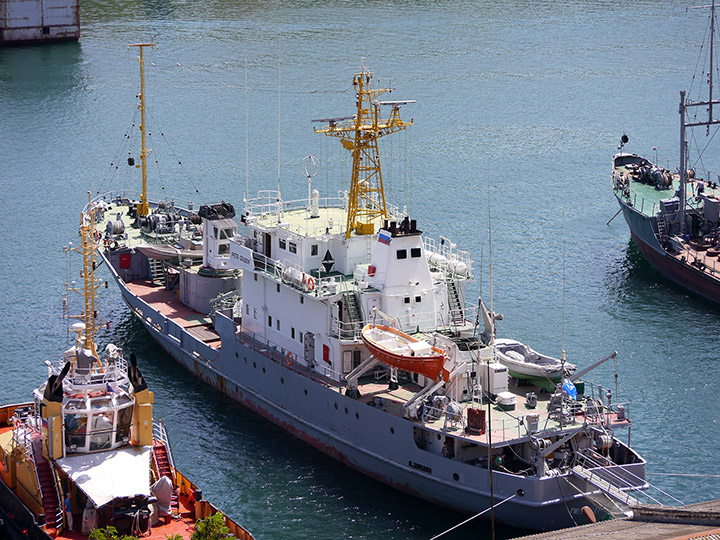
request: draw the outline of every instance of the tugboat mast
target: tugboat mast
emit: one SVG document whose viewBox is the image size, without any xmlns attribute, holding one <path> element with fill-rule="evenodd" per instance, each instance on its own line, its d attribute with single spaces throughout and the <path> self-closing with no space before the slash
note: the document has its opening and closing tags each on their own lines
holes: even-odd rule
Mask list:
<svg viewBox="0 0 720 540">
<path fill-rule="evenodd" d="M 152 150 L 146 147 L 146 130 L 145 107 L 144 70 L 143 48 L 148 47 L 158 48 L 152 41 L 151 43 L 130 44 L 129 47 L 138 47 L 139 51 L 140 75 L 140 96 L 139 94 L 140 103 L 138 107 L 141 113 L 141 122 L 140 129 L 141 133 L 142 145 L 140 156 L 142 165 L 142 187 L 141 200 L 138 206 L 138 216 L 147 216 L 149 212 L 147 193 L 147 158 Z"/>
<path fill-rule="evenodd" d="M 82 290 L 66 284 L 67 289 L 83 295 L 84 299 L 84 308 L 82 314 L 69 316 L 80 320 L 84 323 L 84 343 L 78 345 L 91 350 L 94 356 L 98 358 L 95 341 L 95 337 L 99 327 L 97 322 L 96 291 L 99 285 L 95 278 L 95 271 L 97 266 L 96 257 L 95 230 L 95 210 L 90 203 L 87 211 L 81 212 L 81 222 L 80 226 L 81 246 L 76 248 L 69 247 L 69 250 L 81 253 L 83 258 L 83 269 L 82 274 L 84 286 Z M 91 202 L 91 192 L 87 192 Z"/>
<path fill-rule="evenodd" d="M 376 97 L 387 92 L 391 92 L 392 88 L 380 89 L 368 89 L 373 73 L 365 70 L 363 65 L 362 73 L 354 73 L 353 82 L 357 98 L 357 111 L 354 118 L 337 118 L 314 120 L 330 124 L 314 131 L 340 138 L 343 147 L 351 151 L 353 158 L 351 184 L 349 196 L 346 230 L 346 239 L 354 229 L 358 235 L 375 234 L 374 220 L 379 217 L 388 217 L 381 170 L 378 146 L 378 138 L 399 131 L 414 124 L 400 119 L 399 106 L 415 101 L 376 101 Z M 392 105 L 392 112 L 387 120 L 381 119 L 379 109 L 381 105 Z"/>
</svg>

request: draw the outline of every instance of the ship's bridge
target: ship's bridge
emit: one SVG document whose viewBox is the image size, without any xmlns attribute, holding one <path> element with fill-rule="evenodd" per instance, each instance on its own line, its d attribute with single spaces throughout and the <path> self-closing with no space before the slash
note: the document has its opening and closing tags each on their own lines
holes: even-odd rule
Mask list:
<svg viewBox="0 0 720 540">
<path fill-rule="evenodd" d="M 348 206 L 347 194 L 342 192 L 336 197 L 320 198 L 316 190 L 307 198 L 285 202 L 278 191 L 265 190 L 259 192 L 257 197 L 246 201 L 242 220 L 250 231 L 251 236 L 249 248 L 255 252 L 277 261 L 284 261 L 289 265 L 309 274 L 313 271 L 320 270 L 325 274 L 336 273 L 347 275 L 353 274 L 357 265 L 369 262 L 376 235 L 358 235 L 354 233 L 346 239 L 346 229 Z M 389 220 L 401 221 L 403 217 L 398 208 L 388 204 Z M 373 223 L 376 231 L 380 229 L 384 218 L 378 216 Z"/>
<path fill-rule="evenodd" d="M 129 382 L 127 371 L 127 363 L 121 355 L 112 356 L 112 361 L 105 360 L 101 363 L 85 349 L 73 347 L 65 353 L 61 361 L 54 363 L 47 362 L 49 375 L 58 376 L 70 355 L 74 359 L 72 368 L 63 380 L 62 417 L 65 453 L 69 455 L 106 450 L 128 445 L 135 398 L 128 390 Z M 38 407 L 42 400 L 45 390 L 44 384 L 35 391 L 35 400 Z"/>
</svg>

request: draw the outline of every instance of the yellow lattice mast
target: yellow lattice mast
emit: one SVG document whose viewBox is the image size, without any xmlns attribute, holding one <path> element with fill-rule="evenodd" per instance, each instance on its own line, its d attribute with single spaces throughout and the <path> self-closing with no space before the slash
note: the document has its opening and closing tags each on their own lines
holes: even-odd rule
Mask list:
<svg viewBox="0 0 720 540">
<path fill-rule="evenodd" d="M 84 298 L 84 309 L 80 315 L 72 315 L 69 317 L 81 320 L 84 324 L 84 342 L 78 345 L 91 350 L 95 358 L 99 358 L 96 350 L 95 337 L 99 328 L 98 317 L 96 305 L 97 291 L 101 282 L 95 278 L 95 271 L 97 267 L 96 252 L 98 245 L 98 239 L 95 228 L 95 213 L 98 211 L 89 204 L 86 211 L 81 212 L 81 220 L 79 232 L 81 243 L 79 247 L 70 247 L 69 250 L 80 253 L 83 258 L 83 269 L 81 273 L 83 280 L 83 289 L 66 284 L 67 289 L 81 294 Z M 88 192 L 90 201 L 92 193 Z"/>
<path fill-rule="evenodd" d="M 353 153 L 351 185 L 349 196 L 346 235 L 348 239 L 353 230 L 362 235 L 374 233 L 374 220 L 379 217 L 388 218 L 378 147 L 378 138 L 404 129 L 413 123 L 401 120 L 399 114 L 399 106 L 413 101 L 392 101 L 380 102 L 374 99 L 392 89 L 369 89 L 372 73 L 364 70 L 360 73 L 354 74 L 353 85 L 357 93 L 357 114 L 351 118 L 336 118 L 319 120 L 330 124 L 314 131 L 339 138 L 344 147 Z M 392 105 L 392 111 L 388 119 L 380 119 L 380 105 Z"/>
<path fill-rule="evenodd" d="M 142 188 L 141 199 L 137 209 L 139 216 L 147 216 L 149 212 L 149 208 L 147 196 L 147 158 L 152 150 L 146 147 L 145 91 L 143 51 L 145 47 L 151 47 L 156 48 L 157 46 L 153 42 L 149 43 L 132 44 L 128 47 L 138 47 L 139 51 L 140 75 L 140 96 L 139 94 L 140 103 L 138 107 L 141 113 L 141 124 L 139 128 L 141 132 L 142 146 L 140 155 L 142 166 Z"/>
</svg>

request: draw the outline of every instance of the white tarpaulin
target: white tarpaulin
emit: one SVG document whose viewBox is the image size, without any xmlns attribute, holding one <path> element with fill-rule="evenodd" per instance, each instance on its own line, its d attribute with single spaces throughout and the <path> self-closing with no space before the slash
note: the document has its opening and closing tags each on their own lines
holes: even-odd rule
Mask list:
<svg viewBox="0 0 720 540">
<path fill-rule="evenodd" d="M 103 452 L 70 456 L 56 460 L 60 467 L 73 481 L 93 502 L 96 507 L 101 507 L 116 498 L 150 494 L 150 460 L 152 451 L 150 447 L 136 448 L 132 447 Z"/>
</svg>

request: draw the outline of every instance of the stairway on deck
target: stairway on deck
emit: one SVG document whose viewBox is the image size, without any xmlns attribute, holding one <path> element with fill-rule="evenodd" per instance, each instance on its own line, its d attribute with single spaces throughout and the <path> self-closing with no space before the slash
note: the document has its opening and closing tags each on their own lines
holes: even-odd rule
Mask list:
<svg viewBox="0 0 720 540">
<path fill-rule="evenodd" d="M 344 292 L 343 295 L 348 316 L 353 335 L 358 335 L 362 329 L 361 326 L 362 320 L 361 311 L 356 292 Z"/>
<path fill-rule="evenodd" d="M 462 325 L 464 321 L 464 316 L 457 286 L 455 282 L 451 280 L 447 282 L 448 298 L 448 306 L 450 310 L 450 318 L 455 325 Z"/>
<path fill-rule="evenodd" d="M 175 481 L 166 445 L 156 439 L 153 442 L 153 457 L 157 472 L 161 476 L 165 476 L 169 478 L 173 487 L 171 498 L 171 509 L 176 513 L 180 513 L 177 487 Z"/>
<path fill-rule="evenodd" d="M 153 285 L 165 286 L 166 280 L 163 261 L 155 259 L 149 258 L 148 259 L 150 269 L 151 281 Z"/>
<path fill-rule="evenodd" d="M 627 507 L 639 504 L 639 501 L 609 481 L 602 478 L 595 472 L 580 465 L 576 465 L 572 468 L 572 472 L 576 475 L 602 491 L 604 494 Z"/>
<path fill-rule="evenodd" d="M 47 524 L 58 529 L 63 523 L 63 512 L 57 494 L 55 477 L 50 464 L 42 455 L 42 438 L 39 433 L 33 438 L 32 445 L 32 457 L 37 473 L 40 485 L 41 496 Z"/>
</svg>

